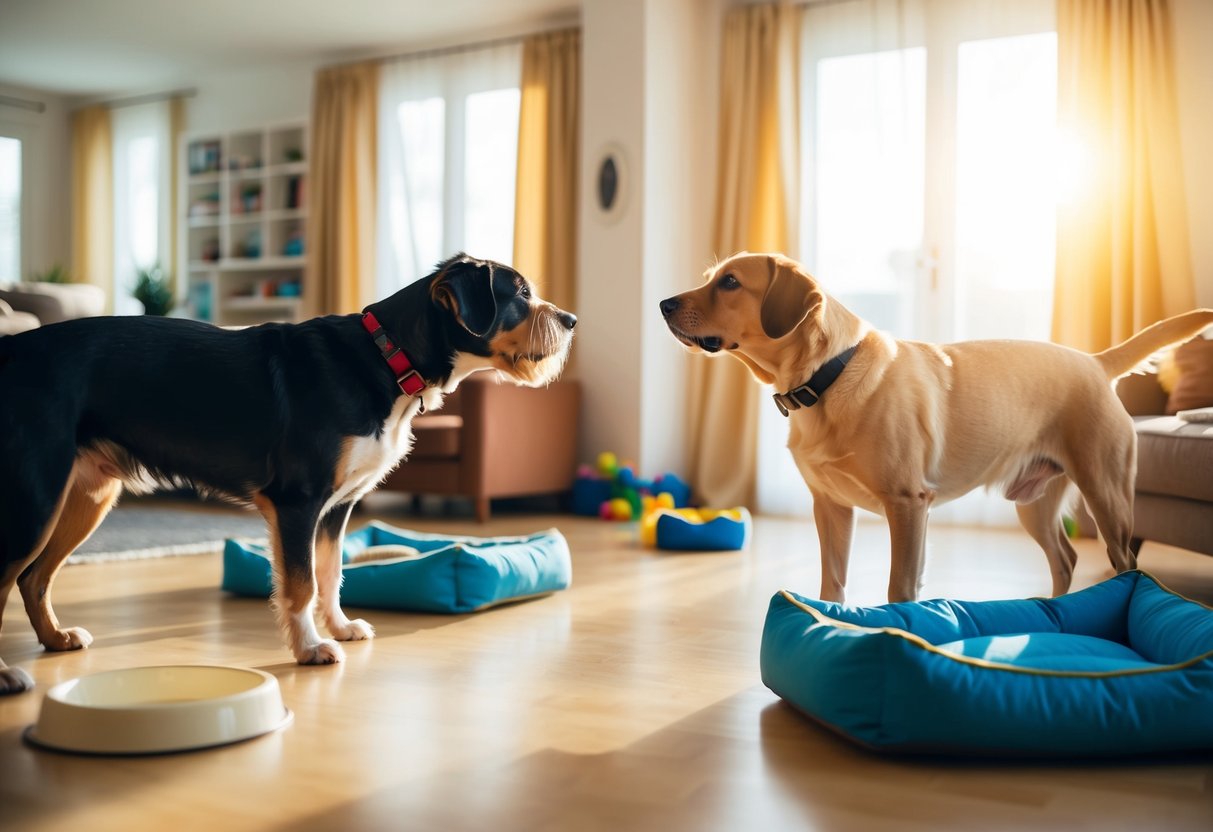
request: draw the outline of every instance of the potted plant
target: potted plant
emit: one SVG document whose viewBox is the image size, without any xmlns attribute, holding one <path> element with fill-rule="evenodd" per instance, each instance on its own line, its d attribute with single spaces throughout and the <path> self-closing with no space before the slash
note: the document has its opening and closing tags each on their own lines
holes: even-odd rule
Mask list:
<svg viewBox="0 0 1213 832">
<path fill-rule="evenodd" d="M 64 284 L 70 283 L 71 279 L 66 269 L 58 263 L 43 272 L 35 272 L 29 276 L 28 281 L 33 282 Z"/>
<path fill-rule="evenodd" d="M 149 267 L 138 271 L 138 277 L 132 294 L 135 299 L 141 302 L 144 307 L 145 314 L 163 316 L 167 315 L 174 305 L 174 298 L 170 280 L 163 272 L 161 266 L 157 263 Z"/>
</svg>

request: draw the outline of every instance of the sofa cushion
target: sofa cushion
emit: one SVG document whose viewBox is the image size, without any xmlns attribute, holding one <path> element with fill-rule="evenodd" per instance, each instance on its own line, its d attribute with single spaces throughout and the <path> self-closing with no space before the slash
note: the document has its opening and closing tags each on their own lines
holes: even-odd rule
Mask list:
<svg viewBox="0 0 1213 832">
<path fill-rule="evenodd" d="M 5 300 L 14 310 L 33 314 L 45 325 L 78 318 L 102 315 L 105 311 L 106 293 L 100 287 L 88 284 L 61 284 L 30 282 L 19 282 L 10 284 L 0 284 L 0 300 Z"/>
<path fill-rule="evenodd" d="M 1141 492 L 1213 502 L 1213 424 L 1190 423 L 1173 416 L 1146 416 L 1133 418 L 1138 437 L 1138 467 L 1136 489 Z"/>
<path fill-rule="evenodd" d="M 459 416 L 440 414 L 416 417 L 411 424 L 415 437 L 415 442 L 408 459 L 412 460 L 457 458 L 460 454 L 463 419 Z"/>
</svg>

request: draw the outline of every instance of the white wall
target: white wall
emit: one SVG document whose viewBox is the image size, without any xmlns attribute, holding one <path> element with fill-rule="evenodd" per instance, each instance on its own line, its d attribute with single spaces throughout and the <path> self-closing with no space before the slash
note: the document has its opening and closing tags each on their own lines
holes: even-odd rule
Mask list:
<svg viewBox="0 0 1213 832">
<path fill-rule="evenodd" d="M 1183 166 L 1185 177 L 1189 233 L 1198 304 L 1204 307 L 1213 307 L 1213 3 L 1208 0 L 1171 0 L 1172 9 Z"/>
<path fill-rule="evenodd" d="M 198 94 L 187 101 L 185 129 L 190 132 L 222 132 L 262 126 L 271 123 L 309 119 L 313 74 L 318 65 L 315 61 L 282 64 L 249 70 L 230 72 L 219 71 L 200 79 L 194 84 Z"/>
<path fill-rule="evenodd" d="M 667 470 L 686 473 L 686 402 L 688 358 L 693 360 L 670 334 L 659 312 L 659 301 L 697 285 L 711 261 L 719 73 L 718 64 L 723 3 L 718 0 L 663 0 L 648 3 L 645 28 L 646 60 L 644 218 L 644 280 L 640 318 L 642 358 L 641 425 L 641 456 L 646 474 Z"/>
<path fill-rule="evenodd" d="M 45 103 L 46 109 L 41 113 L 0 104 L 0 134 L 13 134 L 22 140 L 24 182 L 22 186 L 24 204 L 22 243 L 22 276 L 27 277 L 33 272 L 44 271 L 56 263 L 70 269 L 70 145 L 67 107 L 63 97 L 21 87 L 0 84 L 0 94 Z"/>
<path fill-rule="evenodd" d="M 711 196 L 714 189 L 718 45 L 723 3 L 718 0 L 586 0 L 583 6 L 583 130 L 579 278 L 579 322 L 576 372 L 584 387 L 581 458 L 591 460 L 598 451 L 609 450 L 636 461 L 643 475 L 685 471 L 686 355 L 664 327 L 658 309 L 659 300 L 695 284 L 710 257 Z M 606 222 L 594 204 L 596 167 L 606 146 L 621 147 L 627 164 L 626 204 L 621 217 Z"/>
<path fill-rule="evenodd" d="M 640 189 L 645 176 L 644 135 L 645 63 L 644 34 L 645 0 L 586 0 L 582 10 L 583 39 L 582 134 L 578 278 L 578 323 L 575 374 L 583 381 L 581 460 L 592 460 L 599 451 L 610 450 L 634 460 L 640 453 L 641 415 L 641 335 L 638 325 L 642 304 L 644 195 Z M 621 213 L 611 220 L 604 219 L 595 204 L 597 166 L 603 151 L 608 146 L 619 149 L 624 161 L 624 202 Z"/>
</svg>

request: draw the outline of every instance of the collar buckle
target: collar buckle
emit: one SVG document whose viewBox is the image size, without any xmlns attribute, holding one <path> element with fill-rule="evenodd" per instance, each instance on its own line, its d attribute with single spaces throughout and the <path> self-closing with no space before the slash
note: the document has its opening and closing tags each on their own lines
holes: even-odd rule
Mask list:
<svg viewBox="0 0 1213 832">
<path fill-rule="evenodd" d="M 392 371 L 399 389 L 411 398 L 417 398 L 421 413 L 425 412 L 424 402 L 420 395 L 428 385 L 425 380 L 412 365 L 408 357 L 391 339 L 375 317 L 369 310 L 363 313 L 362 321 L 363 327 L 369 334 Z"/>
<path fill-rule="evenodd" d="M 788 417 L 791 411 L 811 407 L 819 402 L 821 396 L 843 371 L 857 349 L 857 344 L 826 362 L 808 381 L 784 393 L 774 393 L 773 398 L 781 416 Z"/>
</svg>

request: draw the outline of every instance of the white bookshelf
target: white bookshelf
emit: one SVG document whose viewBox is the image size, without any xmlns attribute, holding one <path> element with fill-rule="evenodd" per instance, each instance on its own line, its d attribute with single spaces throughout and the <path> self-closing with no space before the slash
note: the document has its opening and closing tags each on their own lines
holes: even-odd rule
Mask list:
<svg viewBox="0 0 1213 832">
<path fill-rule="evenodd" d="M 272 320 L 295 321 L 302 319 L 302 285 L 308 245 L 304 236 L 307 213 L 308 130 L 304 122 L 289 122 L 224 133 L 195 132 L 183 137 L 179 152 L 180 172 L 178 274 L 186 276 L 180 283 L 182 301 L 191 316 L 221 325 L 248 325 Z M 293 246 L 301 241 L 301 252 Z"/>
</svg>

